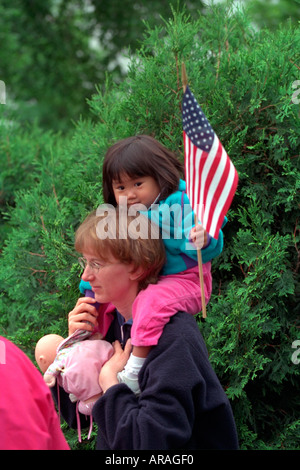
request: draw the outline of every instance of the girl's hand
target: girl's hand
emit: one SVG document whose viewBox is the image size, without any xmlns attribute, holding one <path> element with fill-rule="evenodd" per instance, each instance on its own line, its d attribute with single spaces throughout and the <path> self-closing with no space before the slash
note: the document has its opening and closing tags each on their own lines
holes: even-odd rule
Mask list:
<svg viewBox="0 0 300 470">
<path fill-rule="evenodd" d="M 89 331 L 93 331 L 94 327 L 98 325 L 97 319 L 98 313 L 95 306 L 96 300 L 91 297 L 83 297 L 79 298 L 74 309 L 69 313 L 68 317 L 69 335 L 73 334 L 77 329 L 80 329 Z"/>
<path fill-rule="evenodd" d="M 193 242 L 196 245 L 197 249 L 201 249 L 202 247 L 206 245 L 207 241 L 207 233 L 201 224 L 199 224 L 197 225 L 191 229 L 190 234 L 190 238 Z"/>
<path fill-rule="evenodd" d="M 100 372 L 99 377 L 99 384 L 104 393 L 111 386 L 119 383 L 117 378 L 117 374 L 123 370 L 129 358 L 132 348 L 130 338 L 126 343 L 124 350 L 123 350 L 119 341 L 115 341 L 113 344 L 114 349 L 114 353 L 112 357 L 104 364 Z"/>
</svg>

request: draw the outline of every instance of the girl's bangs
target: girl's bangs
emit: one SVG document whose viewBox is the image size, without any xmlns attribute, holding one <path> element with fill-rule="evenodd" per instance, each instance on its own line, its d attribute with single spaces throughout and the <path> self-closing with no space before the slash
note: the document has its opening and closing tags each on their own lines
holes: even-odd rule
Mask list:
<svg viewBox="0 0 300 470">
<path fill-rule="evenodd" d="M 109 172 L 111 180 L 120 181 L 122 176 L 122 175 L 126 174 L 130 178 L 152 175 L 153 171 L 151 164 L 149 165 L 151 161 L 151 156 L 144 150 L 142 151 L 135 148 L 132 144 L 131 146 L 129 146 L 113 158 L 110 162 L 109 167 Z"/>
</svg>

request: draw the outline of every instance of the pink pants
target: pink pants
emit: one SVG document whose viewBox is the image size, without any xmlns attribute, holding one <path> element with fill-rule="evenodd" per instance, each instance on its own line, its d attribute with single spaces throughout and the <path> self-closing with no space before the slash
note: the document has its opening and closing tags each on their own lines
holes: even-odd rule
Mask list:
<svg viewBox="0 0 300 470">
<path fill-rule="evenodd" d="M 157 284 L 151 284 L 144 290 L 139 293 L 133 304 L 133 323 L 131 331 L 131 341 L 133 346 L 151 346 L 156 345 L 165 325 L 169 320 L 171 316 L 175 315 L 178 311 L 184 311 L 193 315 L 198 313 L 202 309 L 200 284 L 198 266 L 196 266 L 177 274 L 161 276 Z M 212 289 L 211 262 L 206 262 L 203 266 L 204 289 L 205 301 L 207 304 L 210 298 Z"/>
</svg>

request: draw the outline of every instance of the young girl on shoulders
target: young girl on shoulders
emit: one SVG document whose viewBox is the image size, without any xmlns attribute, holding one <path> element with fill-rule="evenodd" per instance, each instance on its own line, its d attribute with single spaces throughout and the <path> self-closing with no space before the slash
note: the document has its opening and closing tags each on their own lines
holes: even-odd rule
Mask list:
<svg viewBox="0 0 300 470">
<path fill-rule="evenodd" d="M 145 210 L 149 218 L 159 226 L 166 252 L 166 261 L 157 284 L 149 284 L 146 289 L 140 291 L 133 305 L 133 323 L 131 333 L 132 353 L 128 362 L 118 377 L 120 382 L 126 383 L 135 393 L 139 393 L 138 374 L 152 346 L 157 344 L 165 324 L 179 311 L 195 314 L 201 311 L 202 306 L 197 257 L 197 248 L 201 250 L 202 255 L 205 303 L 209 301 L 212 289 L 211 260 L 221 253 L 223 246 L 223 235 L 221 231 L 218 240 L 211 238 L 200 223 L 194 227 L 194 215 L 187 196 L 185 183 L 181 178 L 183 171 L 183 166 L 173 153 L 152 137 L 145 135 L 139 135 L 118 141 L 107 151 L 103 164 L 103 194 L 105 202 L 114 206 L 124 203 L 133 210 Z"/>
</svg>

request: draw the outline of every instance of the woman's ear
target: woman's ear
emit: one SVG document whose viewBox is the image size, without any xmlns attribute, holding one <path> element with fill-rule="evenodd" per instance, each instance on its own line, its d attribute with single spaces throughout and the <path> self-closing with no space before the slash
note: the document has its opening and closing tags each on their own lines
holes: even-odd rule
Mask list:
<svg viewBox="0 0 300 470">
<path fill-rule="evenodd" d="M 132 269 L 129 273 L 129 278 L 134 281 L 139 281 L 144 278 L 145 270 L 142 266 L 137 266 L 137 267 L 132 266 Z"/>
</svg>

